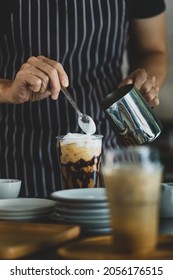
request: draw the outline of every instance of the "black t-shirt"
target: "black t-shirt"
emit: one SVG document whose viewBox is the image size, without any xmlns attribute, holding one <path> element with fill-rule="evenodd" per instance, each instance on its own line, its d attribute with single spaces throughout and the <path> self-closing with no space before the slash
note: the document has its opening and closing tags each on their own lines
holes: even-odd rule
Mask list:
<svg viewBox="0 0 173 280">
<path fill-rule="evenodd" d="M 129 13 L 130 17 L 135 18 L 145 18 L 153 16 L 162 12 L 165 8 L 165 1 L 163 0 L 126 0 L 126 4 L 129 10 Z M 15 7 L 15 4 L 16 0 L 1 0 L 0 19 L 0 20 L 4 21 L 5 18 L 12 12 Z M 0 28 L 4 26 L 6 24 L 4 24 L 0 26 Z"/>
<path fill-rule="evenodd" d="M 146 18 L 157 15 L 165 10 L 165 4 L 164 0 L 126 0 L 126 4 L 128 5 L 130 17 L 133 18 Z"/>
<path fill-rule="evenodd" d="M 163 0 L 126 0 L 126 4 L 129 11 L 129 19 L 134 18 L 146 18 L 154 16 L 164 11 L 165 9 L 165 1 Z M 16 2 L 16 0 L 3 0 L 5 1 L 1 1 L 0 18 L 0 38 L 4 33 L 5 29 L 9 22 L 9 17 L 15 8 Z"/>
</svg>

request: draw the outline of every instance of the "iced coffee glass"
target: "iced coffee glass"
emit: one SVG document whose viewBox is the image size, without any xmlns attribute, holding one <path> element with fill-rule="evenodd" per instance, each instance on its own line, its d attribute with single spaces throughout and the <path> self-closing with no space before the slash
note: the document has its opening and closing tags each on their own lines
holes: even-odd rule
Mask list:
<svg viewBox="0 0 173 280">
<path fill-rule="evenodd" d="M 60 165 L 61 169 L 63 189 L 78 188 L 94 188 L 98 187 L 98 183 L 100 168 L 101 157 L 102 151 L 102 135 L 95 135 L 77 134 L 73 134 L 69 133 L 65 136 L 57 137 L 57 145 Z"/>
<path fill-rule="evenodd" d="M 159 160 L 159 156 L 158 151 L 145 146 L 140 146 L 138 147 L 128 147 L 121 150 L 107 151 L 104 157 L 104 161 L 102 164 L 102 168 L 108 200 L 110 204 L 111 219 L 113 234 L 113 248 L 118 253 L 147 254 L 155 248 L 157 241 L 158 231 L 160 190 L 162 177 L 162 166 Z"/>
</svg>

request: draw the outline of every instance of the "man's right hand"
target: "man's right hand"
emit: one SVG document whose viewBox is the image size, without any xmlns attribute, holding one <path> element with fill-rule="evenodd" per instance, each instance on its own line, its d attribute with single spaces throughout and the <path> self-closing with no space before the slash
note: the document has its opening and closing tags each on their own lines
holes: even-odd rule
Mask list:
<svg viewBox="0 0 173 280">
<path fill-rule="evenodd" d="M 69 83 L 67 75 L 63 67 L 59 62 L 55 61 L 43 56 L 36 57 L 30 57 L 25 64 L 22 65 L 15 78 L 14 81 L 10 82 L 6 90 L 6 95 L 5 99 L 6 99 L 8 103 L 18 104 L 23 103 L 29 101 L 36 101 L 41 100 L 49 96 L 54 100 L 58 98 L 61 87 L 67 87 Z"/>
</svg>

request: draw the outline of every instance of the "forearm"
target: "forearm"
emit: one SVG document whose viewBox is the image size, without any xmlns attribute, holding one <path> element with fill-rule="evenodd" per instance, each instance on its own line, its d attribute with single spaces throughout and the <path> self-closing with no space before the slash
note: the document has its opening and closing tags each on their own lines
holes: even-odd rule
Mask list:
<svg viewBox="0 0 173 280">
<path fill-rule="evenodd" d="M 11 87 L 12 81 L 10 80 L 4 79 L 0 79 L 0 103 L 12 103 L 10 99 L 9 91 L 10 85 Z"/>
<path fill-rule="evenodd" d="M 128 51 L 130 67 L 131 72 L 138 68 L 142 68 L 146 71 L 148 75 L 156 77 L 156 82 L 160 88 L 162 86 L 165 80 L 167 75 L 168 61 L 168 52 L 166 36 L 166 25 L 165 12 L 160 14 L 149 18 L 143 19 L 132 19 L 129 33 L 130 35 L 130 39 L 128 45 Z"/>
<path fill-rule="evenodd" d="M 156 77 L 156 80 L 159 87 L 161 87 L 163 84 L 167 76 L 168 66 L 168 57 L 166 52 L 154 52 L 138 57 L 138 58 L 134 63 L 132 67 L 135 69 L 137 68 L 141 68 L 145 69 L 148 74 Z"/>
</svg>

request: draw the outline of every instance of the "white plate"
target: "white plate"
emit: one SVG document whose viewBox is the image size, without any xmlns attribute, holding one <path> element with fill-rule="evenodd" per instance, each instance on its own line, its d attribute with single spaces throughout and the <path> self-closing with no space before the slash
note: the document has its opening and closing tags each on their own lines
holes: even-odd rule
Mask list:
<svg viewBox="0 0 173 280">
<path fill-rule="evenodd" d="M 88 202 L 86 203 L 95 202 L 106 202 L 107 200 L 107 198 L 105 192 L 105 188 L 86 188 L 84 189 L 72 189 L 57 191 L 52 193 L 51 196 L 54 199 L 60 201 L 67 201 L 84 202 Z"/>
<path fill-rule="evenodd" d="M 107 208 L 91 209 L 91 207 L 87 208 L 76 208 L 78 209 L 73 208 L 69 208 L 57 205 L 54 208 L 56 212 L 65 214 L 70 215 L 77 215 L 86 216 L 84 215 L 89 216 L 87 215 L 91 216 L 95 216 L 108 215 L 110 214 L 110 212 L 109 208 Z"/>
<path fill-rule="evenodd" d="M 51 219 L 55 221 L 67 224 L 74 224 L 79 225 L 85 228 L 103 228 L 108 227 L 110 226 L 110 222 L 109 219 L 104 219 L 100 220 L 96 219 L 95 220 L 87 219 L 89 220 L 77 219 L 73 219 L 67 218 L 60 216 L 55 213 L 52 213 L 50 216 Z"/>
<path fill-rule="evenodd" d="M 112 230 L 111 229 L 110 224 L 103 224 L 99 225 L 87 224 L 82 225 L 78 223 L 71 222 L 61 219 L 63 220 L 61 220 L 54 216 L 54 214 L 51 214 L 50 217 L 54 222 L 66 224 L 76 224 L 80 226 L 81 227 L 81 231 L 82 235 L 97 235 L 110 234 Z"/>
<path fill-rule="evenodd" d="M 108 214 L 103 214 L 101 213 L 93 215 L 92 213 L 91 213 L 87 215 L 82 215 L 79 211 L 78 214 L 73 214 L 69 213 L 69 214 L 63 212 L 57 211 L 57 210 L 56 208 L 54 213 L 58 214 L 57 215 L 66 219 L 77 220 L 77 221 L 80 220 L 97 220 L 110 219 L 110 215 Z"/>
<path fill-rule="evenodd" d="M 30 213 L 40 213 L 40 210 L 44 212 L 44 211 L 49 209 L 53 209 L 56 204 L 56 202 L 52 200 L 47 199 L 29 198 L 19 198 L 15 199 L 6 199 L 0 200 L 0 214 L 11 213 L 15 214 L 14 213 L 14 212 L 18 213 L 20 212 Z"/>
<path fill-rule="evenodd" d="M 19 212 L 20 211 L 16 212 L 10 212 L 12 211 L 6 212 L 0 212 L 0 219 L 11 217 L 10 218 L 22 217 L 21 218 L 23 217 L 24 218 L 27 216 L 43 216 L 51 214 L 54 210 L 54 208 L 53 208 L 51 209 L 50 209 L 42 211 L 37 211 L 33 212 L 35 211 Z"/>
<path fill-rule="evenodd" d="M 48 213 L 47 215 L 43 214 L 45 215 L 23 215 L 19 216 L 21 215 L 15 216 L 10 216 L 10 215 L 8 216 L 4 215 L 0 215 L 0 220 L 6 220 L 21 221 L 35 220 L 42 219 L 48 217 Z"/>
<path fill-rule="evenodd" d="M 108 209 L 109 205 L 108 202 L 82 202 L 71 200 L 73 201 L 59 201 L 57 200 L 56 206 L 58 207 L 62 207 L 66 208 L 70 210 L 72 209 L 77 210 L 81 209 L 85 210 L 94 209 Z"/>
</svg>

